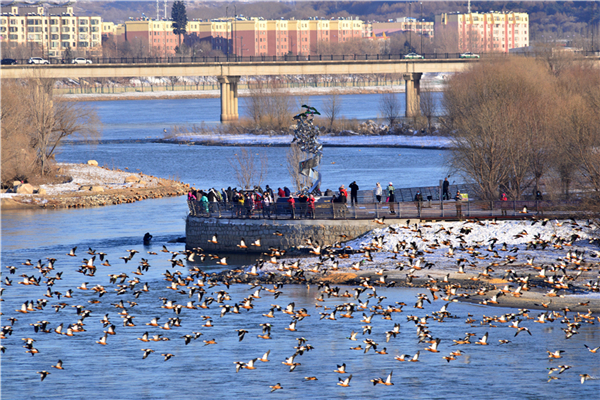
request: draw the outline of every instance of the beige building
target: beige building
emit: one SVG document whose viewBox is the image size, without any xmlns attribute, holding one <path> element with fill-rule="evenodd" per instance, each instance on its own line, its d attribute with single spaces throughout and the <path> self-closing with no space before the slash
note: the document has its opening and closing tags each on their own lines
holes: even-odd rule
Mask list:
<svg viewBox="0 0 600 400">
<path fill-rule="evenodd" d="M 510 49 L 529 46 L 529 17 L 527 13 L 510 13 L 490 12 L 489 13 L 445 14 L 437 15 L 435 21 L 436 36 L 444 36 L 446 40 L 451 40 L 456 47 L 457 52 L 501 52 L 508 53 Z"/>
<path fill-rule="evenodd" d="M 102 55 L 102 32 L 103 24 L 101 18 L 96 16 L 88 17 L 76 16 L 71 6 L 45 8 L 41 6 L 30 7 L 8 6 L 3 6 L 0 18 L 0 42 L 10 45 L 30 46 L 35 55 L 52 58 L 62 58 L 66 49 L 71 49 L 76 54 L 89 57 Z"/>
<path fill-rule="evenodd" d="M 370 28 L 371 34 L 375 34 L 376 36 L 380 36 L 385 33 L 387 35 L 409 32 L 413 32 L 424 36 L 433 37 L 434 35 L 434 22 L 419 21 L 415 18 L 410 18 L 406 17 L 404 18 L 399 18 L 394 22 L 372 22 Z"/>
</svg>

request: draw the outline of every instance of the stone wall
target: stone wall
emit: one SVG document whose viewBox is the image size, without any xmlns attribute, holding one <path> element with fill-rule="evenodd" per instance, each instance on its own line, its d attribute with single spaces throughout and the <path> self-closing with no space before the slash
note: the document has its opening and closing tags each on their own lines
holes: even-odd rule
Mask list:
<svg viewBox="0 0 600 400">
<path fill-rule="evenodd" d="M 311 238 L 323 245 L 330 245 L 338 241 L 346 241 L 360 236 L 376 228 L 380 228 L 383 226 L 370 220 L 270 220 L 201 218 L 188 215 L 186 222 L 186 249 L 191 249 L 199 247 L 208 252 L 265 252 L 270 246 L 286 250 L 294 247 L 306 245 L 305 239 Z M 249 250 L 242 250 L 237 246 L 243 237 Z M 219 244 L 213 244 L 208 242 L 215 233 Z M 256 239 L 261 239 L 261 247 L 250 246 Z M 348 239 L 342 239 L 339 235 L 347 235 Z M 282 234 L 282 236 L 276 235 L 276 231 Z"/>
</svg>

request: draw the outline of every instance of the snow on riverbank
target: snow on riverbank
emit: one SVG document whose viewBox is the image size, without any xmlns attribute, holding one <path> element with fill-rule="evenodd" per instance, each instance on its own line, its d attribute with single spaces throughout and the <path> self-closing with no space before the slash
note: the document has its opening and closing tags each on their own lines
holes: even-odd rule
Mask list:
<svg viewBox="0 0 600 400">
<path fill-rule="evenodd" d="M 436 136 L 416 136 L 394 135 L 383 135 L 379 136 L 354 134 L 346 136 L 321 136 L 319 140 L 324 146 L 387 147 L 402 147 L 433 148 L 438 149 L 449 148 L 453 145 L 448 137 Z M 193 142 L 199 144 L 235 145 L 246 146 L 288 146 L 292 140 L 292 135 L 279 135 L 275 136 L 265 135 L 243 134 L 203 134 L 201 135 L 184 135 L 168 140 L 176 142 Z"/>
<path fill-rule="evenodd" d="M 119 93 L 86 93 L 64 94 L 64 98 L 74 100 L 94 101 L 101 100 L 118 100 L 172 98 L 215 98 L 220 97 L 220 89 L 210 90 L 157 90 L 151 85 L 167 85 L 171 84 L 160 77 L 149 77 L 143 80 L 136 78 L 130 79 L 130 84 L 134 85 L 130 91 Z M 360 86 L 360 80 L 357 86 L 333 86 L 284 88 L 280 91 L 295 96 L 326 95 L 336 92 L 340 94 L 381 93 L 388 92 L 405 93 L 405 84 L 397 85 Z M 451 74 L 447 73 L 425 73 L 421 80 L 422 90 L 442 91 L 446 82 Z M 196 79 L 190 78 L 210 78 L 208 77 L 179 77 L 179 81 L 187 81 L 192 88 L 196 82 L 212 84 L 217 84 L 216 80 Z M 241 97 L 246 97 L 250 95 L 250 89 L 240 89 L 237 94 Z"/>
<path fill-rule="evenodd" d="M 97 186 L 107 190 L 118 189 L 126 189 L 140 184 L 132 179 L 132 182 L 126 182 L 128 177 L 135 176 L 137 181 L 142 180 L 145 187 L 158 186 L 159 179 L 149 176 L 118 170 L 112 170 L 107 168 L 85 164 L 60 163 L 56 165 L 62 169 L 62 175 L 72 177 L 71 181 L 66 183 L 48 184 L 43 184 L 38 187 L 45 190 L 45 194 L 51 196 L 60 195 L 77 192 L 84 192 L 89 191 L 89 187 L 93 186 Z M 32 196 L 27 194 L 5 193 L 1 193 L 0 198 L 10 198 L 16 196 Z"/>
<path fill-rule="evenodd" d="M 415 274 L 423 278 L 437 270 L 441 270 L 444 274 L 458 269 L 458 259 L 465 259 L 464 265 L 467 273 L 476 273 L 483 272 L 484 268 L 491 265 L 501 274 L 506 270 L 518 265 L 554 265 L 564 262 L 568 265 L 569 270 L 578 266 L 566 258 L 568 253 L 578 252 L 583 255 L 583 262 L 592 262 L 597 264 L 598 245 L 589 243 L 598 236 L 600 226 L 586 221 L 559 221 L 522 220 L 518 221 L 504 221 L 415 223 L 408 225 L 401 223 L 379 228 L 374 222 L 374 230 L 359 238 L 344 244 L 355 250 L 369 248 L 381 238 L 382 248 L 378 251 L 371 251 L 372 261 L 363 261 L 360 267 L 360 271 L 386 269 L 391 272 L 402 268 L 403 274 L 419 262 L 421 269 L 427 262 L 436 265 L 433 269 L 416 270 Z M 336 259 L 339 264 L 339 272 L 352 272 L 351 265 L 366 259 L 364 254 L 355 254 L 346 259 Z M 302 267 L 316 264 L 319 260 L 315 258 L 306 258 L 301 260 Z M 265 265 L 261 271 L 276 271 L 278 265 Z M 331 268 L 334 262 L 326 261 L 323 268 Z M 493 248 L 488 250 L 491 243 Z M 417 256 L 412 259 L 409 255 Z"/>
</svg>

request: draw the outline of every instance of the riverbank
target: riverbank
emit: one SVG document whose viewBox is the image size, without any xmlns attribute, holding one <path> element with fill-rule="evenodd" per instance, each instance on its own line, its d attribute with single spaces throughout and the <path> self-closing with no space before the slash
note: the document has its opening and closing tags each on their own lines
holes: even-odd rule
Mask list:
<svg viewBox="0 0 600 400">
<path fill-rule="evenodd" d="M 199 98 L 216 98 L 220 97 L 220 90 L 178 90 L 174 91 L 168 90 L 155 91 L 149 87 L 139 88 L 133 87 L 130 92 L 112 93 L 83 93 L 63 94 L 62 97 L 69 100 L 86 101 L 130 100 L 180 99 Z M 361 94 L 398 93 L 404 93 L 405 89 L 403 85 L 397 86 L 379 86 L 335 87 L 317 87 L 287 88 L 279 90 L 277 92 L 294 96 L 308 96 L 327 95 L 335 92 L 341 95 Z M 239 97 L 249 97 L 252 91 L 248 89 L 242 89 L 238 91 Z"/>
<path fill-rule="evenodd" d="M 63 183 L 47 184 L 36 186 L 25 184 L 15 186 L 14 191 L 19 193 L 11 193 L 5 190 L 0 195 L 0 204 L 3 209 L 51 209 L 96 207 L 136 202 L 142 200 L 182 195 L 188 192 L 189 185 L 172 179 L 165 179 L 141 173 L 134 173 L 95 165 L 92 160 L 89 164 L 59 164 L 59 173 L 66 178 Z"/>
</svg>

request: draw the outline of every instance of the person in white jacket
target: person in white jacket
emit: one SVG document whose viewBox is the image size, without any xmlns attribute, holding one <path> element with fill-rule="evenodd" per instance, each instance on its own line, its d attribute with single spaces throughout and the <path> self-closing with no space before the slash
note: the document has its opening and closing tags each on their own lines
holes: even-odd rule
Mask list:
<svg viewBox="0 0 600 400">
<path fill-rule="evenodd" d="M 379 182 L 377 182 L 376 185 L 374 192 L 376 199 L 378 203 L 381 203 L 382 193 L 382 188 Z"/>
</svg>

